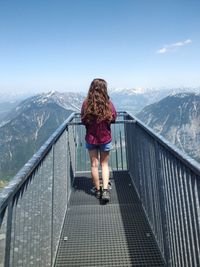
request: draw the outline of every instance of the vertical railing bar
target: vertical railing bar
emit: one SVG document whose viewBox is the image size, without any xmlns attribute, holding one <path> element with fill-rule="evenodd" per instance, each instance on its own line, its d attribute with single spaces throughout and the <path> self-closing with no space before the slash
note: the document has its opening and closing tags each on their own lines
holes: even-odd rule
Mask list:
<svg viewBox="0 0 200 267">
<path fill-rule="evenodd" d="M 182 224 L 182 233 L 183 247 L 183 251 L 185 262 L 186 267 L 188 264 L 188 257 L 187 240 L 187 232 L 186 228 L 187 228 L 186 224 L 185 211 L 185 196 L 183 188 L 184 173 L 183 170 L 184 166 L 181 165 L 179 161 L 177 167 L 180 177 L 181 177 L 180 182 L 180 188 L 179 186 L 180 194 L 180 206 L 181 210 Z"/>
<path fill-rule="evenodd" d="M 168 206 L 170 223 L 169 224 L 171 231 L 171 235 L 169 237 L 171 241 L 170 247 L 173 247 L 172 254 L 172 259 L 171 257 L 172 263 L 172 267 L 174 263 L 175 265 L 175 236 L 173 224 L 174 223 L 173 212 L 172 194 L 170 178 L 169 163 L 168 155 L 169 154 L 165 153 L 165 163 L 166 169 L 165 167 L 166 172 L 166 176 L 167 192 L 166 196 L 168 197 Z"/>
<path fill-rule="evenodd" d="M 182 217 L 182 212 L 180 204 L 181 203 L 180 198 L 180 181 L 182 178 L 179 173 L 178 170 L 178 165 L 179 163 L 176 159 L 174 162 L 174 174 L 175 174 L 174 178 L 174 182 L 176 190 L 176 195 L 175 193 L 176 199 L 176 203 L 177 209 L 178 213 L 177 211 L 179 222 L 178 227 L 179 239 L 178 237 L 179 242 L 180 250 L 179 254 L 183 256 L 180 257 L 181 262 L 181 266 L 185 266 L 185 261 L 184 263 L 185 257 L 183 249 L 183 243 L 182 238 L 184 234 L 183 232 Z"/>
<path fill-rule="evenodd" d="M 186 204 L 188 205 L 186 205 L 188 213 L 189 225 L 188 224 L 189 228 L 190 235 L 189 233 L 190 241 L 189 239 L 190 245 L 191 248 L 192 246 L 191 257 L 192 261 L 192 265 L 190 266 L 195 266 L 195 262 L 194 245 L 193 230 L 192 213 L 191 204 L 190 193 L 190 189 L 191 177 L 186 168 L 186 177 L 185 184 L 186 182 L 185 188 L 187 201 Z"/>
<path fill-rule="evenodd" d="M 152 159 L 153 159 L 151 151 L 151 141 L 149 138 L 148 143 L 148 153 L 149 171 L 149 189 L 150 187 L 149 194 L 150 199 L 152 202 L 151 209 L 148 210 L 151 210 L 151 214 L 152 218 L 151 219 L 153 227 L 152 228 L 156 234 L 157 230 L 156 221 L 156 211 L 155 207 L 156 203 L 155 198 L 155 193 L 153 185 L 154 185 L 155 176 L 153 176 Z M 150 206 L 150 203 L 149 204 Z"/>
<path fill-rule="evenodd" d="M 42 234 L 41 233 L 41 231 L 43 224 L 43 219 L 42 221 L 43 217 L 42 215 L 43 213 L 42 203 L 40 200 L 39 204 L 40 203 L 39 207 L 40 209 L 41 218 L 40 221 L 40 225 L 39 223 L 40 227 L 38 229 L 38 233 Z M 39 179 L 39 189 L 41 189 L 37 191 L 37 200 L 39 196 L 39 193 L 43 191 L 42 180 L 43 179 Z M 40 251 L 36 250 L 35 249 L 36 257 L 38 257 L 40 260 Z M 41 168 L 40 171 L 40 177 L 44 178 L 43 177 L 43 168 Z M 42 164 L 44 167 L 43 163 Z"/>
<path fill-rule="evenodd" d="M 39 192 L 43 191 L 41 190 L 42 186 L 42 183 L 40 178 L 38 185 L 37 191 L 35 190 L 31 190 L 31 194 L 32 194 L 31 198 L 33 199 L 37 199 L 38 201 L 38 209 L 39 207 L 41 211 L 41 206 L 42 204 L 38 197 L 39 193 Z M 33 219 L 32 219 L 34 227 L 37 227 L 38 234 L 40 234 L 40 230 L 42 226 L 42 222 L 41 219 L 38 223 L 36 216 L 33 216 Z M 33 257 L 36 258 L 38 257 L 37 252 L 34 246 L 32 253 L 33 253 Z M 37 226 L 38 224 L 38 228 Z M 31 244 L 30 245 L 31 247 Z"/>
<path fill-rule="evenodd" d="M 126 161 L 126 166 L 127 170 L 130 170 L 130 164 L 129 160 L 130 161 L 129 157 L 130 153 L 128 156 L 128 151 L 127 146 L 128 148 L 127 144 L 128 140 L 129 140 L 129 145 L 131 148 L 132 150 L 132 144 L 129 139 L 131 138 L 129 138 L 130 134 L 128 136 L 129 129 L 130 125 L 126 124 L 124 124 L 124 131 L 125 145 L 126 151 L 125 149 Z"/>
<path fill-rule="evenodd" d="M 73 142 L 75 147 L 75 151 L 73 151 L 73 144 L 71 148 L 70 146 L 70 142 L 69 145 L 70 150 L 70 155 L 72 167 L 72 168 L 75 172 L 76 167 L 74 165 L 74 161 L 76 162 L 77 159 L 78 161 L 77 149 L 78 143 L 77 136 L 75 134 L 76 130 L 76 126 L 74 125 L 70 125 L 67 127 L 70 127 L 71 131 L 71 136 L 72 142 Z"/>
<path fill-rule="evenodd" d="M 84 156 L 85 167 L 85 171 L 89 170 L 88 165 L 87 154 L 88 152 L 86 148 L 85 147 L 85 132 L 83 126 L 81 126 L 83 134 L 83 142 Z"/>
<path fill-rule="evenodd" d="M 190 173 L 190 180 L 189 189 L 190 203 L 190 207 L 192 211 L 191 213 L 192 219 L 192 231 L 194 236 L 193 241 L 193 245 L 192 243 L 194 253 L 198 245 L 199 246 L 196 241 L 197 241 L 195 236 L 197 235 L 197 233 L 196 228 L 197 230 L 196 219 L 198 218 L 195 218 L 195 210 L 193 196 L 194 195 L 193 190 L 193 185 L 194 183 L 192 175 Z M 196 253 L 194 255 L 194 265 L 195 267 L 198 266 L 197 263 L 197 258 L 195 257 Z M 195 234 L 194 233 L 195 231 Z"/>
<path fill-rule="evenodd" d="M 155 202 L 156 195 L 156 191 L 154 186 L 155 184 L 156 176 L 154 175 L 153 162 L 154 157 L 153 156 L 152 151 L 152 147 L 151 138 L 147 137 L 148 145 L 148 150 L 149 160 L 148 158 L 149 164 L 149 172 L 150 176 L 149 183 L 149 187 L 151 188 L 150 193 L 150 198 L 152 202 L 151 212 L 152 216 L 152 221 L 154 232 L 159 234 L 157 226 L 157 219 L 156 221 L 157 213 L 158 209 L 156 209 L 156 200 Z M 156 238 L 159 238 L 157 235 Z M 159 239 L 158 240 L 159 242 Z"/>
<path fill-rule="evenodd" d="M 160 159 L 160 155 L 159 146 L 155 146 L 157 143 L 152 143 L 154 144 L 153 155 L 154 155 L 153 158 L 155 159 L 153 163 L 154 163 L 154 175 L 156 178 L 155 183 L 154 181 L 155 186 L 156 198 L 155 204 L 156 202 L 156 208 L 155 206 L 157 217 L 157 227 L 159 232 L 160 244 L 162 248 L 163 256 L 164 258 L 164 245 L 163 228 L 164 224 L 162 223 L 161 206 L 162 199 L 159 197 L 161 197 L 159 194 L 162 189 L 160 185 L 159 187 L 159 182 L 161 178 L 163 184 L 163 177 L 161 176 Z M 159 172 L 157 172 L 157 168 L 159 168 Z M 165 212 L 165 209 L 163 205 L 163 209 Z M 155 141 L 154 139 L 153 142 Z M 164 195 L 163 196 L 164 198 Z"/>
<path fill-rule="evenodd" d="M 186 228 L 187 228 L 186 224 L 185 211 L 185 196 L 183 188 L 183 184 L 184 176 L 183 167 L 179 162 L 179 173 L 181 177 L 180 182 L 180 203 L 182 210 L 182 225 L 183 237 L 182 235 L 183 241 L 183 248 L 184 252 L 185 264 L 188 265 L 188 256 L 187 239 L 187 232 Z"/>
<path fill-rule="evenodd" d="M 143 190 L 142 192 L 143 184 L 143 179 L 142 172 L 143 174 L 142 163 L 142 156 L 141 143 L 141 139 L 139 138 L 140 134 L 138 126 L 136 129 L 136 145 L 135 149 L 137 149 L 138 166 L 138 173 L 135 174 L 139 177 L 138 178 L 138 180 L 137 178 L 136 176 L 137 181 L 136 179 L 137 186 L 137 190 L 138 194 L 140 197 L 141 201 L 142 201 L 144 197 L 143 196 Z M 133 149 L 134 151 L 134 148 L 132 144 Z"/>
<path fill-rule="evenodd" d="M 74 125 L 72 126 L 74 138 L 76 140 L 75 145 L 75 152 L 74 150 L 75 158 L 75 165 L 74 163 L 75 167 L 75 171 L 74 169 L 75 172 L 75 174 L 78 169 L 77 163 L 79 162 L 78 156 L 82 157 L 79 155 L 82 153 L 77 153 L 77 150 L 81 141 L 81 136 L 78 136 L 77 133 L 78 125 Z M 74 119 L 76 120 L 74 121 L 78 122 L 79 121 L 78 117 Z"/>
<path fill-rule="evenodd" d="M 186 208 L 187 212 L 188 228 L 187 226 L 188 232 L 188 237 L 187 242 L 189 249 L 191 249 L 193 242 L 193 234 L 192 227 L 191 216 L 191 212 L 189 196 L 189 183 L 191 178 L 190 178 L 186 167 L 185 169 L 185 174 L 184 185 L 186 200 Z M 194 259 L 193 250 L 190 250 L 191 267 L 192 266 L 194 266 Z"/>
<path fill-rule="evenodd" d="M 68 201 L 68 197 L 70 193 L 69 194 L 70 190 L 70 182 L 69 184 L 70 176 L 70 170 L 69 172 L 70 168 L 69 153 L 69 134 L 70 136 L 69 130 L 70 132 L 69 125 L 66 129 L 67 136 L 66 134 L 67 142 L 66 140 L 67 144 L 66 159 L 68 167 L 67 170 L 67 178 L 68 176 L 67 183 L 67 199 Z"/>
<path fill-rule="evenodd" d="M 14 231 L 15 233 L 16 227 L 16 214 L 17 202 L 15 203 L 13 203 L 13 214 L 12 219 L 13 223 L 12 221 L 12 228 L 13 226 L 12 231 Z M 16 236 L 14 234 L 13 239 L 13 247 L 15 247 Z M 12 256 L 12 262 L 14 262 L 14 252 L 12 252 L 10 259 Z"/>
<path fill-rule="evenodd" d="M 129 147 L 132 151 L 132 142 L 130 140 L 130 134 L 128 134 L 130 131 L 130 125 L 126 124 L 124 124 L 124 131 L 125 147 L 125 152 L 126 162 L 126 166 L 127 170 L 131 171 L 130 160 L 130 153 L 128 153 L 128 145 L 127 145 L 129 141 L 129 146 L 131 147 Z M 126 120 L 124 119 L 128 116 L 124 115 L 123 116 L 123 120 Z"/>
<path fill-rule="evenodd" d="M 123 135 L 124 141 L 123 151 L 124 159 L 124 165 L 126 170 L 128 170 L 127 165 L 127 157 L 125 156 L 127 156 L 126 152 L 127 148 L 126 143 L 125 128 L 125 126 L 123 123 L 123 133 L 124 137 Z"/>
<path fill-rule="evenodd" d="M 198 181 L 196 175 L 195 176 L 194 182 L 195 184 L 194 189 L 195 193 L 194 191 L 195 201 L 195 210 L 197 221 L 196 219 L 197 223 L 197 232 L 196 236 L 197 242 L 196 240 L 197 246 L 196 248 L 197 252 L 197 265 L 200 266 L 200 204 L 199 200 L 200 200 L 199 198 L 200 194 L 199 195 L 200 191 L 200 181 Z M 199 187 L 198 185 L 199 182 Z M 199 193 L 198 191 L 199 188 Z"/>
<path fill-rule="evenodd" d="M 42 168 L 42 174 L 41 178 L 43 179 L 40 179 L 41 183 L 42 191 L 44 190 L 44 186 L 43 181 L 44 178 L 42 177 L 45 177 L 45 168 Z M 41 204 L 41 214 L 43 215 L 45 213 L 44 210 L 44 206 L 42 202 L 41 201 L 42 206 Z M 41 216 L 42 220 L 40 221 L 42 222 L 41 226 L 42 224 L 41 229 L 42 229 L 43 224 L 44 226 L 45 220 L 44 216 Z M 40 262 L 42 259 L 42 250 L 39 250 Z M 38 198 L 36 199 L 40 199 L 41 195 L 40 197 L 39 193 L 38 191 Z M 51 217 L 48 219 L 51 220 Z M 44 165 L 45 167 L 45 163 L 44 161 Z"/>
<path fill-rule="evenodd" d="M 34 196 L 36 196 L 36 190 L 31 190 L 31 195 L 30 199 L 38 199 Z M 31 251 L 31 242 L 30 238 L 28 243 L 29 247 L 29 251 Z M 33 181 L 30 181 L 29 187 L 30 186 L 33 184 Z M 38 225 L 36 224 L 35 223 L 34 219 L 35 221 L 35 217 L 34 215 L 33 222 L 34 220 L 34 225 Z M 33 175 L 35 174 L 32 174 L 32 179 L 33 179 Z M 30 192 L 29 193 L 30 195 Z"/>
<path fill-rule="evenodd" d="M 9 203 L 7 209 L 7 220 L 6 237 L 5 254 L 5 262 L 4 266 L 7 267 L 11 266 L 10 265 L 10 257 L 11 241 L 12 224 L 13 210 L 14 201 L 12 198 Z"/>
<path fill-rule="evenodd" d="M 173 215 L 174 221 L 173 219 L 174 224 L 175 236 L 176 250 L 175 248 L 176 256 L 176 260 L 177 258 L 176 265 L 181 266 L 181 261 L 179 253 L 180 249 L 180 245 L 178 231 L 178 226 L 177 209 L 176 191 L 176 187 L 174 183 L 174 176 L 175 178 L 174 171 L 174 164 L 173 160 L 169 159 L 170 160 L 170 164 L 169 168 L 170 172 L 170 180 L 172 196 L 173 205 L 172 208 Z"/>
<path fill-rule="evenodd" d="M 78 152 L 77 154 L 78 140 L 76 134 L 76 127 L 77 129 L 78 125 L 70 125 L 67 127 L 71 127 L 72 131 L 72 139 L 74 142 L 75 147 L 74 156 L 73 155 L 75 162 L 75 166 L 73 166 L 75 173 L 77 169 L 76 162 L 78 162 Z M 72 165 L 74 165 L 73 162 L 73 158 L 72 161 Z"/>
<path fill-rule="evenodd" d="M 141 183 L 142 181 L 141 192 L 142 201 L 144 208 L 146 205 L 146 176 L 144 164 L 144 139 L 142 139 L 142 141 L 140 137 L 140 145 L 139 151 L 140 149 L 140 154 L 141 170 Z"/>
<path fill-rule="evenodd" d="M 145 189 L 144 176 L 145 178 L 143 171 L 144 173 L 143 167 L 143 163 L 142 150 L 142 146 L 143 148 L 141 141 L 140 130 L 141 129 L 137 128 L 137 145 L 139 160 L 138 159 L 139 169 L 139 185 L 138 192 L 140 196 L 140 198 L 143 204 L 143 201 L 145 201 L 145 195 L 143 189 L 144 187 Z"/>
<path fill-rule="evenodd" d="M 54 228 L 53 230 L 54 224 L 54 197 L 55 181 L 55 142 L 52 146 L 52 198 L 51 207 L 52 205 L 51 214 L 51 267 L 53 264 L 53 253 L 54 255 L 53 249 L 54 245 L 53 247 L 54 239 L 53 241 Z"/>
<path fill-rule="evenodd" d="M 159 244 L 160 249 L 163 253 L 163 239 L 161 229 L 160 227 L 162 226 L 160 218 L 160 204 L 159 206 L 160 201 L 158 193 L 159 193 L 158 182 L 158 174 L 156 171 L 156 149 L 155 145 L 154 140 L 151 140 L 150 153 L 150 157 L 152 169 L 152 185 L 153 191 L 154 205 L 155 223 L 155 233 L 157 233 L 157 241 Z"/>
<path fill-rule="evenodd" d="M 65 198 L 68 198 L 68 175 L 67 171 L 68 173 L 69 164 L 67 156 L 68 152 L 68 140 L 67 142 L 68 134 L 68 127 L 66 127 L 65 132 L 65 147 L 66 145 L 65 154 L 66 152 L 65 157 L 66 167 L 65 171 L 66 183 L 66 191 L 67 197 Z M 67 205 L 66 209 L 68 207 L 68 203 L 67 201 Z"/>
<path fill-rule="evenodd" d="M 116 133 L 116 126 L 114 123 L 114 134 L 115 146 L 116 150 L 114 151 L 116 151 L 115 155 L 116 159 L 115 157 L 116 161 L 116 168 L 118 171 L 118 159 L 117 146 Z"/>
<path fill-rule="evenodd" d="M 121 126 L 120 128 L 120 133 L 119 131 L 120 137 L 120 144 L 121 158 L 121 164 L 122 168 L 121 166 L 122 170 L 124 169 L 123 166 L 123 159 L 122 146 L 122 141 L 121 130 Z"/>
<path fill-rule="evenodd" d="M 189 267 L 192 263 L 191 256 L 190 244 L 189 246 L 190 241 L 188 229 L 189 225 L 187 216 L 188 212 L 186 209 L 187 209 L 186 199 L 187 199 L 186 193 L 186 189 L 185 185 L 186 181 L 185 182 L 186 175 L 186 171 L 184 167 L 184 165 L 181 169 L 183 179 L 181 181 L 181 191 L 182 199 L 183 211 L 184 221 L 183 219 L 184 227 L 183 225 L 185 232 L 185 238 L 184 242 L 186 247 L 185 248 L 186 259 L 186 263 Z"/>
<path fill-rule="evenodd" d="M 152 221 L 153 219 L 153 205 L 150 205 L 151 202 L 153 204 L 152 194 L 151 181 L 151 170 L 149 156 L 149 148 L 147 140 L 147 136 L 146 135 L 142 136 L 144 137 L 144 162 L 145 180 L 146 184 L 145 189 L 147 189 L 146 192 L 146 201 L 145 208 L 147 212 L 149 221 L 152 229 L 154 230 L 154 222 Z"/>
<path fill-rule="evenodd" d="M 163 228 L 162 226 L 163 236 L 165 261 L 168 265 L 170 262 L 170 254 L 169 245 L 170 241 L 169 236 L 172 231 L 171 228 L 171 223 L 169 223 L 170 219 L 169 204 L 168 195 L 169 197 L 168 191 L 167 178 L 167 174 L 165 161 L 165 157 L 164 153 L 160 147 L 159 152 L 159 156 L 156 152 L 157 157 L 161 158 L 156 162 L 160 165 L 158 167 L 160 170 L 160 175 L 161 179 L 158 179 L 159 186 L 159 190 L 161 202 L 161 217 Z M 159 146 L 156 140 L 155 140 L 157 148 Z"/>
<path fill-rule="evenodd" d="M 147 183 L 148 183 L 147 180 L 147 176 L 146 161 L 145 162 L 146 154 L 146 140 L 144 136 L 145 135 L 143 135 L 141 151 L 142 159 L 142 165 L 143 173 L 142 178 L 143 176 L 144 190 L 144 195 L 143 197 L 144 201 L 143 206 L 144 204 L 144 208 L 148 206 L 148 198 Z M 148 208 L 147 210 L 145 209 L 148 214 Z"/>
<path fill-rule="evenodd" d="M 137 189 L 137 193 L 141 198 L 141 161 L 140 144 L 138 131 L 138 127 L 136 127 L 136 124 L 131 124 L 127 126 L 130 128 L 129 131 L 130 133 L 131 131 L 131 126 L 135 136 L 135 147 L 133 147 L 133 143 L 131 138 L 131 134 L 129 134 L 129 138 L 131 141 L 130 140 L 131 146 L 131 148 L 129 155 L 130 158 L 130 153 L 134 156 L 131 156 L 133 162 L 134 163 L 129 167 L 133 169 L 132 170 L 134 174 L 135 185 Z M 127 150 L 129 150 L 128 148 Z"/>
<path fill-rule="evenodd" d="M 170 176 L 169 163 L 168 155 L 169 154 L 165 153 L 165 157 L 166 175 L 166 181 L 168 192 L 167 191 L 168 200 L 169 206 L 168 204 L 169 210 L 169 215 L 170 223 L 169 223 L 171 231 L 171 235 L 170 236 L 168 235 L 170 238 L 171 242 L 170 246 L 174 248 L 173 249 L 169 251 L 173 252 L 172 253 L 171 264 L 171 266 L 175 266 L 176 265 L 175 258 L 176 260 L 176 255 L 175 233 L 174 220 L 173 211 L 172 194 L 171 184 L 170 180 Z"/>
<path fill-rule="evenodd" d="M 75 133 L 77 139 L 78 137 L 79 141 L 78 147 L 80 148 L 79 157 L 78 163 L 80 163 L 79 170 L 81 169 L 81 166 L 84 170 L 85 166 L 86 166 L 84 160 L 83 162 L 84 156 L 83 140 L 83 132 L 81 126 L 81 124 L 79 128 L 77 125 Z M 78 153 L 77 149 L 76 148 L 76 153 Z M 82 165 L 83 163 L 84 161 L 84 165 Z M 78 165 L 77 168 L 78 170 Z"/>
</svg>

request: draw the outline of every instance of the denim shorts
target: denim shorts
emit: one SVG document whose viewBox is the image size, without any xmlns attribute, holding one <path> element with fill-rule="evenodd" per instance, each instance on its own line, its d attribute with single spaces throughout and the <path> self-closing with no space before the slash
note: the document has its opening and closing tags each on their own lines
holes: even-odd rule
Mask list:
<svg viewBox="0 0 200 267">
<path fill-rule="evenodd" d="M 104 144 L 97 145 L 95 144 L 90 144 L 86 142 L 85 147 L 87 148 L 85 149 L 92 150 L 97 149 L 101 151 L 106 151 L 104 152 L 109 151 L 112 149 L 112 142 L 111 142 Z"/>
</svg>

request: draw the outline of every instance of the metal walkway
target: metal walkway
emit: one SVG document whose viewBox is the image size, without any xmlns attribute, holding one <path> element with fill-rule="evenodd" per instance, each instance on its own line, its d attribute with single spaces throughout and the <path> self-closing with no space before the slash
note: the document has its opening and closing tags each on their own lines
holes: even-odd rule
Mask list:
<svg viewBox="0 0 200 267">
<path fill-rule="evenodd" d="M 56 259 L 55 266 L 82 266 L 92 267 L 99 266 L 114 266 L 165 266 L 162 258 L 150 228 L 146 219 L 140 202 L 134 189 L 128 172 L 114 172 L 112 179 L 111 201 L 107 205 L 103 205 L 100 200 L 96 199 L 91 191 L 92 185 L 91 178 L 84 176 L 75 178 L 74 189 L 71 195 L 70 204 L 66 216 L 63 228 L 58 251 Z"/>
</svg>

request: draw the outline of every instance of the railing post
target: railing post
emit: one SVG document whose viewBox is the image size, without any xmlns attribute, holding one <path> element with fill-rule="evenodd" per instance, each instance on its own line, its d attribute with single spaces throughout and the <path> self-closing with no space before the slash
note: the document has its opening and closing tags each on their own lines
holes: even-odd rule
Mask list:
<svg viewBox="0 0 200 267">
<path fill-rule="evenodd" d="M 119 131 L 120 137 L 120 145 L 121 159 L 121 165 L 122 171 L 124 169 L 123 166 L 123 157 L 122 144 L 122 140 L 121 131 L 121 127 L 120 129 L 120 133 Z"/>
<path fill-rule="evenodd" d="M 7 221 L 6 238 L 5 255 L 5 260 L 4 265 L 5 267 L 9 267 L 10 265 L 10 257 L 11 243 L 11 239 L 12 225 L 13 209 L 13 201 L 12 199 L 9 203 L 8 207 L 7 208 Z"/>
<path fill-rule="evenodd" d="M 163 174 L 161 166 L 161 157 L 158 143 L 156 140 L 154 141 L 155 147 L 156 166 L 157 175 L 158 179 L 158 188 L 160 203 L 161 214 L 162 228 L 163 239 L 164 253 L 164 259 L 168 267 L 169 265 L 170 267 L 169 258 L 170 260 L 169 245 L 168 235 L 167 226 L 167 220 L 166 215 L 167 213 L 165 205 L 166 200 L 165 199 L 164 180 Z"/>
<path fill-rule="evenodd" d="M 54 241 L 53 236 L 54 232 L 53 230 L 54 222 L 53 224 L 54 218 L 53 216 L 54 212 L 54 184 L 55 180 L 54 182 L 55 176 L 55 151 L 54 146 L 55 146 L 53 143 L 52 148 L 52 198 L 51 207 L 52 205 L 51 214 L 52 212 L 51 217 L 51 266 L 53 266 L 53 246 L 54 248 L 53 243 Z"/>
</svg>

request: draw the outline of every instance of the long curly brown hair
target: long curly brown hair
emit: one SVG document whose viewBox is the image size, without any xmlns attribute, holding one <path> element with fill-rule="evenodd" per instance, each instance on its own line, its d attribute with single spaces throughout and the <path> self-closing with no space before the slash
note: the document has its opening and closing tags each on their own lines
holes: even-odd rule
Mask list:
<svg viewBox="0 0 200 267">
<path fill-rule="evenodd" d="M 111 121 L 112 119 L 112 112 L 109 100 L 109 96 L 107 92 L 107 82 L 102 79 L 98 78 L 93 80 L 90 86 L 86 100 L 86 105 L 84 111 L 84 117 L 88 122 L 89 123 L 96 119 L 98 123 L 104 120 Z"/>
</svg>

